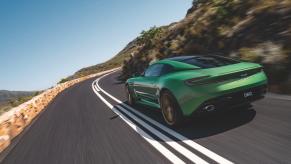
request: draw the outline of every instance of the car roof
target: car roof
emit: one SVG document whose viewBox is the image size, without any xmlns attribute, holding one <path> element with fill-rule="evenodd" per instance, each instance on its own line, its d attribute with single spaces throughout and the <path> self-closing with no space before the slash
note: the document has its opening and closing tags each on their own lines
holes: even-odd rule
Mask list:
<svg viewBox="0 0 291 164">
<path fill-rule="evenodd" d="M 164 64 L 168 64 L 172 66 L 177 69 L 192 69 L 203 68 L 203 65 L 189 64 L 191 63 L 184 62 L 191 59 L 198 58 L 198 59 L 202 57 L 203 58 L 211 57 L 220 58 L 220 59 L 224 58 L 228 60 L 232 60 L 235 61 L 235 60 L 224 57 L 220 55 L 211 54 L 208 54 L 204 55 L 189 55 L 177 56 L 163 59 L 159 61 L 155 62 L 156 63 Z"/>
<path fill-rule="evenodd" d="M 193 65 L 192 65 L 181 62 L 183 60 L 188 58 L 189 59 L 193 57 L 194 56 L 180 56 L 178 57 L 166 58 L 153 63 L 151 64 L 166 64 L 170 65 L 176 69 L 194 69 L 201 68 Z"/>
<path fill-rule="evenodd" d="M 168 60 L 181 61 L 193 58 L 200 56 L 202 55 L 192 55 L 190 56 L 178 56 L 167 58 L 166 59 Z"/>
</svg>

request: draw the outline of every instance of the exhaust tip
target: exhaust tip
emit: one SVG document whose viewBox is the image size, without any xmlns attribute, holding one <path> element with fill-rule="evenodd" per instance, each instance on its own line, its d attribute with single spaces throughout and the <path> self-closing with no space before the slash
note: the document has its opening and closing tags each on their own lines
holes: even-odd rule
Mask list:
<svg viewBox="0 0 291 164">
<path fill-rule="evenodd" d="M 215 110 L 215 106 L 213 105 L 206 105 L 204 108 L 205 111 L 209 112 Z"/>
</svg>

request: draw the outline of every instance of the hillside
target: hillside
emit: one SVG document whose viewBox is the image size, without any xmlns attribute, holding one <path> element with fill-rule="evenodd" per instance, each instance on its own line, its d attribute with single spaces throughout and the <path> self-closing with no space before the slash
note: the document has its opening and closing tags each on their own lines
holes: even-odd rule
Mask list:
<svg viewBox="0 0 291 164">
<path fill-rule="evenodd" d="M 82 69 L 68 79 L 70 79 L 101 71 L 102 70 L 122 65 L 122 74 L 121 79 L 125 80 L 134 74 L 143 72 L 151 61 L 162 59 L 166 57 L 173 56 L 182 55 L 218 53 L 221 55 L 259 63 L 263 65 L 269 78 L 270 88 L 272 91 L 282 93 L 291 93 L 291 49 L 289 45 L 291 42 L 291 0 L 285 0 L 280 1 L 274 0 L 251 0 L 247 1 L 239 0 L 196 0 L 188 11 L 184 19 L 166 26 L 158 27 L 154 27 L 147 31 L 143 31 L 136 39 L 131 42 L 118 54 L 110 60 L 104 63 Z"/>
<path fill-rule="evenodd" d="M 88 75 L 97 73 L 103 71 L 118 67 L 122 66 L 123 61 L 127 58 L 129 57 L 129 55 L 125 53 L 119 53 L 114 57 L 106 62 L 99 64 L 98 64 L 84 68 L 81 69 L 72 75 L 66 78 L 62 79 L 59 83 L 61 83 L 78 78 L 83 77 Z"/>
<path fill-rule="evenodd" d="M 0 114 L 2 114 L 4 112 L 29 100 L 34 96 L 38 94 L 38 92 L 34 92 L 20 91 L 14 91 L 0 90 Z"/>
<path fill-rule="evenodd" d="M 220 55 L 261 63 L 264 67 L 269 78 L 270 88 L 272 91 L 282 93 L 291 93 L 291 50 L 290 46 L 291 40 L 291 0 L 285 0 L 279 1 L 275 0 L 239 1 L 241 0 L 201 0 L 193 2 L 193 7 L 189 9 L 185 18 L 179 22 L 173 23 L 167 26 L 157 28 L 155 27 L 141 34 L 139 41 L 136 42 L 136 48 L 123 52 L 123 54 L 135 54 L 124 62 L 123 71 L 122 76 L 124 80 L 136 73 L 142 73 L 151 61 L 160 59 L 171 56 L 175 56 L 183 54 L 206 54 L 219 52 Z"/>
<path fill-rule="evenodd" d="M 35 94 L 35 92 L 21 91 L 12 91 L 4 90 L 0 90 L 0 103 L 7 102 L 7 101 L 16 99 L 22 97 L 29 96 Z"/>
</svg>

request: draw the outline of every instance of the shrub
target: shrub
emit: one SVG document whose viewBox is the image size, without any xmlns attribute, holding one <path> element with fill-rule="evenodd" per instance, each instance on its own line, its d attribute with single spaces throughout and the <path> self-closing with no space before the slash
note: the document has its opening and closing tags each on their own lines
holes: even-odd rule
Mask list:
<svg viewBox="0 0 291 164">
<path fill-rule="evenodd" d="M 141 44 L 150 44 L 152 43 L 152 39 L 154 39 L 154 38 L 159 36 L 161 34 L 162 30 L 162 28 L 154 26 L 155 27 L 152 27 L 148 30 L 147 31 L 143 31 L 141 32 L 139 37 L 137 39 L 138 43 Z"/>
<path fill-rule="evenodd" d="M 62 79 L 57 83 L 59 84 L 64 83 L 68 81 L 68 79 L 64 78 Z"/>
</svg>

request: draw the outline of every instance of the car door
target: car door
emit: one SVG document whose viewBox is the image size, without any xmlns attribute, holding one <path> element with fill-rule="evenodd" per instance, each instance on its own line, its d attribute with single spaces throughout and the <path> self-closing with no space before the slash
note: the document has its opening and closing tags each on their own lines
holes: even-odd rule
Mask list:
<svg viewBox="0 0 291 164">
<path fill-rule="evenodd" d="M 161 77 L 162 76 L 169 73 L 173 71 L 173 67 L 167 64 L 162 64 L 158 63 L 160 64 L 155 64 L 150 66 L 145 72 L 143 77 L 135 83 L 135 91 L 139 98 L 158 104 L 159 94 L 159 81 Z"/>
<path fill-rule="evenodd" d="M 135 90 L 135 94 L 141 99 L 155 103 L 157 103 L 157 91 L 158 89 L 157 84 L 161 73 L 163 68 L 163 64 L 153 64 L 146 70 L 143 76 L 144 77 L 139 78 L 139 80 L 135 82 L 134 86 Z"/>
</svg>

